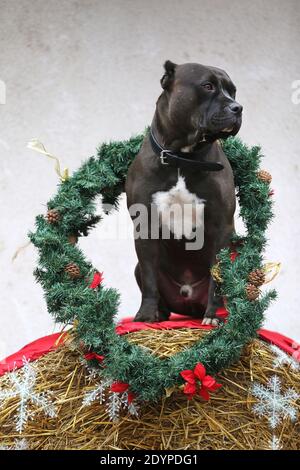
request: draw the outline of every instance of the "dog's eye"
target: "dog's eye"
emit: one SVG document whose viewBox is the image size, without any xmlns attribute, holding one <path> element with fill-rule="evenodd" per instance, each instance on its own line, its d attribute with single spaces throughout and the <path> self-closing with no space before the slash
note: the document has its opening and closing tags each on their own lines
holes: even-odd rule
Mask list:
<svg viewBox="0 0 300 470">
<path fill-rule="evenodd" d="M 201 85 L 203 86 L 202 87 L 206 89 L 208 91 L 212 91 L 214 90 L 214 86 L 210 83 L 205 83 Z"/>
</svg>

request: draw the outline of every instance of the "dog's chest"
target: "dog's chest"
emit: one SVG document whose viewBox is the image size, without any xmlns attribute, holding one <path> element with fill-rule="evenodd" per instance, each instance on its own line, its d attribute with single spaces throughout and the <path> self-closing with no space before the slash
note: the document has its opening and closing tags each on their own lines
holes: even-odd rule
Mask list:
<svg viewBox="0 0 300 470">
<path fill-rule="evenodd" d="M 161 225 L 168 228 L 173 233 L 176 238 L 182 238 L 183 236 L 189 239 L 193 237 L 196 227 L 199 227 L 204 224 L 204 208 L 205 200 L 200 198 L 194 193 L 190 192 L 187 188 L 185 178 L 179 175 L 177 182 L 169 191 L 159 191 L 153 194 L 153 202 L 156 206 L 160 219 Z"/>
</svg>

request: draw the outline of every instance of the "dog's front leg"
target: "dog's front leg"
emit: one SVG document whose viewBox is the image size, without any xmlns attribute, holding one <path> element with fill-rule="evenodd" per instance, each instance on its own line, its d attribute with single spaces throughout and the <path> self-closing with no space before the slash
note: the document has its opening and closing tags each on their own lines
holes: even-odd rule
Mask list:
<svg viewBox="0 0 300 470">
<path fill-rule="evenodd" d="M 134 319 L 136 321 L 153 322 L 161 320 L 158 305 L 159 301 L 158 280 L 159 245 L 159 240 L 148 238 L 150 239 L 136 239 L 135 244 L 136 251 L 139 262 L 136 270 L 136 274 L 139 279 L 139 283 L 142 294 L 142 300 L 140 308 Z"/>
<path fill-rule="evenodd" d="M 216 312 L 218 308 L 223 306 L 224 304 L 222 296 L 216 295 L 215 289 L 216 291 L 216 283 L 212 277 L 210 279 L 208 293 L 208 302 L 207 306 L 202 323 L 202 324 L 206 325 L 210 325 L 217 326 L 219 322 L 219 321 L 216 316 Z"/>
<path fill-rule="evenodd" d="M 216 294 L 216 283 L 214 279 L 210 275 L 210 279 L 208 293 L 208 301 L 202 324 L 209 325 L 217 326 L 219 322 L 218 318 L 216 317 L 216 313 L 217 309 L 224 306 L 224 301 L 222 296 Z M 232 223 L 228 229 L 224 231 L 224 235 L 218 240 L 218 243 L 216 243 L 214 255 L 212 258 L 211 266 L 216 263 L 216 256 L 219 251 L 223 248 L 229 246 L 231 237 L 234 232 L 234 227 Z"/>
</svg>

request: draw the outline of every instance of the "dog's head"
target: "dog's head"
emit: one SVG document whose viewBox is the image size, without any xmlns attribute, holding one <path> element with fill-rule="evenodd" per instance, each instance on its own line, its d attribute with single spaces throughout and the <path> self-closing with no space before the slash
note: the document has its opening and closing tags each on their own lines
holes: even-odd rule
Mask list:
<svg viewBox="0 0 300 470">
<path fill-rule="evenodd" d="M 220 138 L 225 138 L 231 135 L 236 135 L 240 128 L 242 120 L 242 106 L 235 100 L 236 89 L 232 81 L 225 71 L 214 67 L 209 67 L 194 63 L 189 63 L 177 65 L 168 60 L 164 63 L 165 72 L 161 80 L 165 105 L 168 119 L 171 124 L 182 131 L 188 138 L 188 144 L 192 145 L 202 140 L 213 141 Z"/>
</svg>

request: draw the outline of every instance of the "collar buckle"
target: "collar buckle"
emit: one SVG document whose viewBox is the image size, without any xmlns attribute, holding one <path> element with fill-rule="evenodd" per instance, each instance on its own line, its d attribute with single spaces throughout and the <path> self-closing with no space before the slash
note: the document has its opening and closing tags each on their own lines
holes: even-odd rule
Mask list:
<svg viewBox="0 0 300 470">
<path fill-rule="evenodd" d="M 165 153 L 170 152 L 166 149 L 162 149 L 164 150 L 161 150 L 160 154 L 160 158 L 161 164 L 165 165 L 169 165 L 169 163 L 165 161 L 166 157 L 164 154 Z"/>
</svg>

